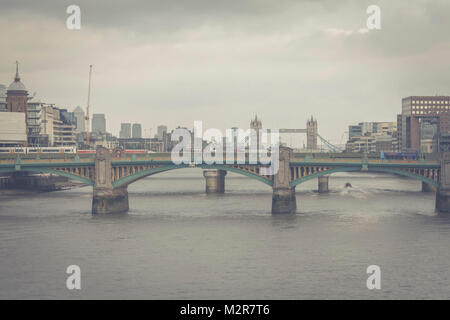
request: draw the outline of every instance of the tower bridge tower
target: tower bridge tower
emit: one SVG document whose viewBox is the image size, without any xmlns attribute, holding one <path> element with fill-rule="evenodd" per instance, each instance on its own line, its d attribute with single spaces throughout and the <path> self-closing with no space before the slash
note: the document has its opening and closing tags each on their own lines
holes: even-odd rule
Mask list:
<svg viewBox="0 0 450 320">
<path fill-rule="evenodd" d="M 307 149 L 310 150 L 316 150 L 317 148 L 317 137 L 318 129 L 317 120 L 315 119 L 311 116 L 311 120 L 310 118 L 307 122 L 306 134 L 307 132 Z"/>
</svg>

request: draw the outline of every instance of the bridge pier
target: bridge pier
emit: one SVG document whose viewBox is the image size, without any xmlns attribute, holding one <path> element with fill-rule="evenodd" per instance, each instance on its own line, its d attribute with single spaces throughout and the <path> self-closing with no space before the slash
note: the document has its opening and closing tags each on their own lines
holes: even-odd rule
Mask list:
<svg viewBox="0 0 450 320">
<path fill-rule="evenodd" d="M 205 178 L 205 190 L 207 194 L 222 193 L 226 192 L 225 191 L 225 177 L 227 173 L 225 170 L 205 170 L 204 169 L 203 174 Z"/>
<path fill-rule="evenodd" d="M 100 214 L 119 213 L 128 211 L 129 206 L 127 186 L 113 188 L 112 184 L 111 165 L 111 155 L 108 149 L 98 146 L 95 159 L 95 179 L 93 191 L 92 210 L 92 214 Z"/>
<path fill-rule="evenodd" d="M 126 186 L 124 187 L 114 188 L 108 189 L 98 188 L 94 188 L 92 204 L 92 214 L 101 214 L 120 213 L 125 212 L 129 210 L 129 204 L 127 188 Z"/>
<path fill-rule="evenodd" d="M 279 189 L 273 190 L 272 203 L 272 214 L 283 213 L 296 213 L 296 202 L 295 187 L 287 189 Z"/>
<path fill-rule="evenodd" d="M 422 181 L 422 192 L 435 192 L 436 190 L 437 189 L 433 186 L 427 183 Z"/>
<path fill-rule="evenodd" d="M 328 175 L 326 176 L 319 176 L 318 179 L 318 192 L 321 193 L 328 193 L 329 191 L 329 186 L 328 188 L 329 182 L 329 177 Z"/>
<path fill-rule="evenodd" d="M 436 193 L 436 197 L 435 208 L 440 212 L 450 212 L 450 152 L 443 152 L 441 155 L 441 165 L 440 172 L 439 187 Z"/>
<path fill-rule="evenodd" d="M 290 187 L 291 177 L 290 163 L 290 159 L 293 155 L 293 152 L 291 148 L 284 147 L 280 147 L 279 154 L 279 167 L 278 171 L 274 177 L 273 187 L 272 206 L 272 214 L 285 213 L 295 213 L 297 205 L 296 204 L 295 187 Z"/>
</svg>

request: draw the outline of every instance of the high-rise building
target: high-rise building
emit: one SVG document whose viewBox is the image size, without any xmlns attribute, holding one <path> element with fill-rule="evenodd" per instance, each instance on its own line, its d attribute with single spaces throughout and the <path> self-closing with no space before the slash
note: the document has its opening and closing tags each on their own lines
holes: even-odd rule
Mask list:
<svg viewBox="0 0 450 320">
<path fill-rule="evenodd" d="M 121 123 L 121 129 L 119 135 L 120 138 L 123 139 L 127 139 L 131 138 L 131 123 Z"/>
<path fill-rule="evenodd" d="M 95 133 L 105 134 L 106 132 L 106 122 L 105 115 L 103 114 L 93 114 L 92 121 L 92 132 Z"/>
<path fill-rule="evenodd" d="M 76 134 L 85 132 L 85 113 L 83 109 L 79 106 L 77 106 L 74 110 L 73 112 L 75 116 L 76 120 Z"/>
<path fill-rule="evenodd" d="M 142 129 L 141 124 L 137 123 L 134 123 L 132 126 L 132 138 L 142 138 Z"/>
<path fill-rule="evenodd" d="M 306 132 L 307 130 L 307 149 L 312 150 L 316 150 L 317 148 L 317 141 L 318 127 L 317 120 L 315 120 L 311 115 L 311 119 L 307 121 Z"/>
<path fill-rule="evenodd" d="M 437 151 L 437 146 L 440 135 L 450 133 L 450 96 L 411 96 L 402 99 L 402 112 L 399 126 L 402 130 L 399 134 L 401 141 L 401 146 L 402 150 L 418 150 L 432 152 Z"/>
<path fill-rule="evenodd" d="M 163 141 L 164 139 L 165 134 L 167 134 L 167 126 L 163 125 L 161 125 L 157 127 L 157 133 L 156 137 L 159 141 Z"/>
</svg>

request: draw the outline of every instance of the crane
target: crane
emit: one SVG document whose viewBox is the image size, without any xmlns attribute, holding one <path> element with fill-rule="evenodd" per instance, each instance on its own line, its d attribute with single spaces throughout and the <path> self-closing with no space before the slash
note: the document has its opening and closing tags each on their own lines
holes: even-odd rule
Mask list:
<svg viewBox="0 0 450 320">
<path fill-rule="evenodd" d="M 86 143 L 89 148 L 90 146 L 90 109 L 89 111 L 90 105 L 90 101 L 91 85 L 91 81 L 92 65 L 90 65 L 89 76 L 88 92 L 88 96 L 86 112 L 86 118 L 85 116 L 86 124 Z"/>
</svg>

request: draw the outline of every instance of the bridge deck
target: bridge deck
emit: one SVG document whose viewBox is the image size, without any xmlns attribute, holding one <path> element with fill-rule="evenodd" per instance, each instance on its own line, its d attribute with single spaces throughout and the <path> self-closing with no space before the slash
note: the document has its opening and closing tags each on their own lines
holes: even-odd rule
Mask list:
<svg viewBox="0 0 450 320">
<path fill-rule="evenodd" d="M 295 157 L 290 160 L 291 165 L 298 166 L 358 166 L 363 164 L 390 167 L 432 168 L 440 168 L 440 162 L 436 160 L 394 160 L 374 159 L 352 158 L 341 158 L 343 159 L 325 157 L 321 158 L 299 157 Z M 23 159 L 19 158 L 0 159 L 0 167 L 7 167 L 12 166 L 18 163 L 23 166 L 62 166 L 79 166 L 94 165 L 94 157 L 66 157 L 62 158 L 49 159 L 27 158 Z M 119 159 L 112 159 L 112 165 L 122 165 L 145 164 L 149 163 L 158 164 L 173 164 L 169 153 L 165 156 L 155 156 L 141 155 L 128 157 L 126 156 Z M 248 163 L 248 157 L 245 162 Z M 235 162 L 237 165 L 237 158 Z"/>
</svg>

